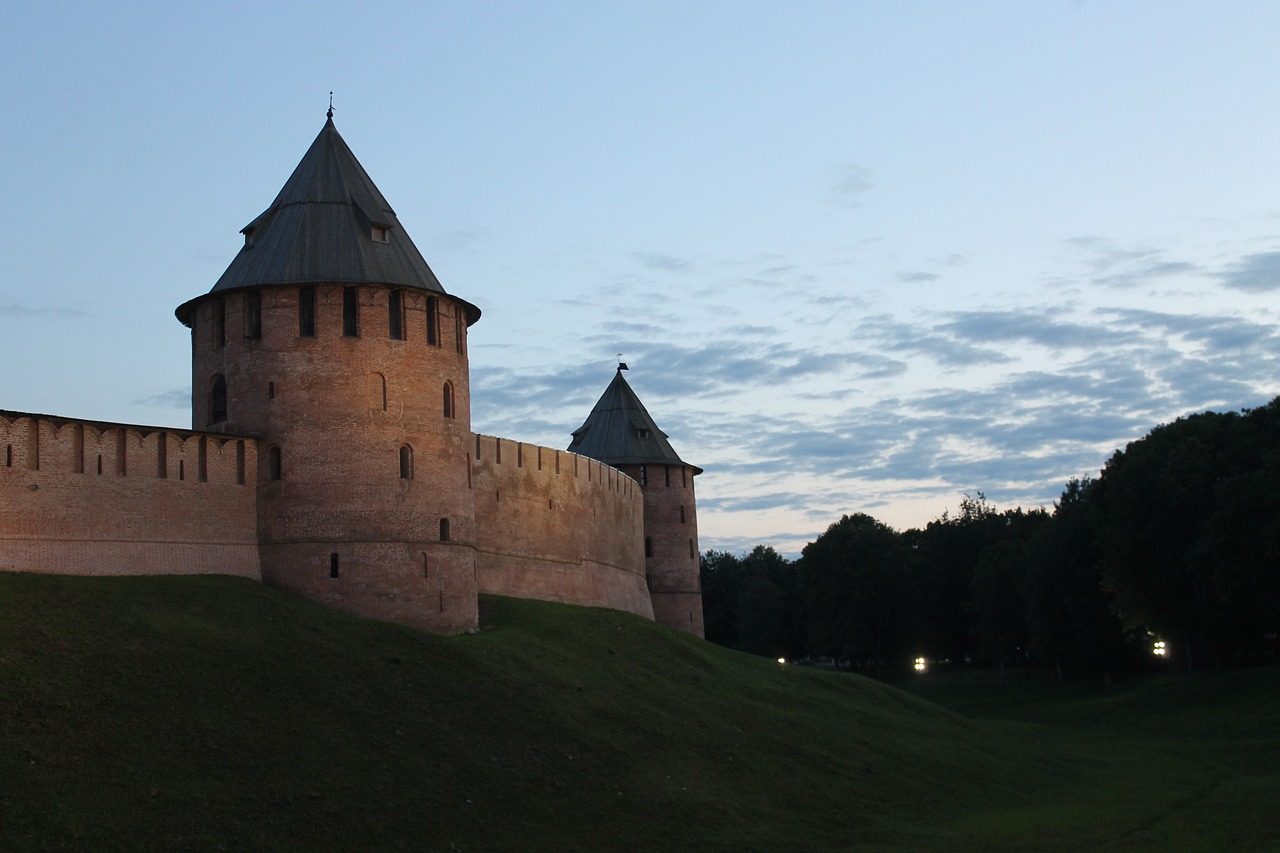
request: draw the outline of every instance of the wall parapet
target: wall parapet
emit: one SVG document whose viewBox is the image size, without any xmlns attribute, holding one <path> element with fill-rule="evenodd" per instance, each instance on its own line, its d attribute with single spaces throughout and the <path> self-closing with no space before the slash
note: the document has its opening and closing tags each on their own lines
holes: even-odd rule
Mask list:
<svg viewBox="0 0 1280 853">
<path fill-rule="evenodd" d="M 156 574 L 223 573 L 261 578 L 256 521 L 257 441 L 243 436 L 86 420 L 3 410 L 0 414 L 0 569 L 85 574 Z"/>
<path fill-rule="evenodd" d="M 638 482 L 618 469 L 577 453 L 476 433 L 473 466 L 478 588 L 481 592 L 627 610 L 652 618 L 652 608 L 646 583 L 643 544 L 643 494 Z"/>
</svg>

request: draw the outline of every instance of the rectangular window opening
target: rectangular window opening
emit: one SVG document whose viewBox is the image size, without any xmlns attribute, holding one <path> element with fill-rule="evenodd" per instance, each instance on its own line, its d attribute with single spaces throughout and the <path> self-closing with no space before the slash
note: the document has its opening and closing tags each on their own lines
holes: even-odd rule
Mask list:
<svg viewBox="0 0 1280 853">
<path fill-rule="evenodd" d="M 299 289 L 299 337 L 315 337 L 316 333 L 315 317 L 316 301 L 316 295 L 315 288 L 310 286 Z"/>
<path fill-rule="evenodd" d="M 343 291 L 343 337 L 359 337 L 359 293 L 357 287 L 345 287 Z"/>
<path fill-rule="evenodd" d="M 245 338 L 252 340 L 257 340 L 261 338 L 261 295 L 256 291 L 246 292 L 244 305 L 245 317 Z"/>
<path fill-rule="evenodd" d="M 73 473 L 85 474 L 84 455 L 84 425 L 77 425 L 74 434 L 73 461 Z M 11 459 L 8 459 L 8 465 L 11 466 Z M 11 445 L 8 453 L 11 457 Z"/>
<path fill-rule="evenodd" d="M 213 305 L 213 342 L 215 348 L 221 348 L 225 345 L 226 337 L 225 318 L 226 320 L 225 302 L 221 299 L 215 299 Z"/>
<path fill-rule="evenodd" d="M 404 330 L 405 324 L 403 295 L 401 291 L 394 290 L 389 292 L 388 297 L 389 325 L 389 335 L 392 340 L 405 340 Z"/>
</svg>

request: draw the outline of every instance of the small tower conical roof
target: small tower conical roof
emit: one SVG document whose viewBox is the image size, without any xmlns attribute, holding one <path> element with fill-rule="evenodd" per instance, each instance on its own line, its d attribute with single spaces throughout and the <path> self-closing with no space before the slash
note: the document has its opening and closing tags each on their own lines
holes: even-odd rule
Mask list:
<svg viewBox="0 0 1280 853">
<path fill-rule="evenodd" d="M 634 464 L 685 464 L 668 442 L 668 436 L 660 430 L 622 374 L 625 366 L 620 365 L 614 377 L 582 425 L 572 433 L 573 438 L 567 450 L 613 465 Z M 703 472 L 699 467 L 690 466 L 696 474 Z"/>
<path fill-rule="evenodd" d="M 393 210 L 339 134 L 329 112 L 326 123 L 270 206 L 243 229 L 245 244 L 206 296 L 226 291 L 270 285 L 296 285 L 330 283 L 384 285 L 446 294 L 443 287 L 397 218 Z M 201 297 L 186 302 L 176 310 L 179 319 L 187 324 L 192 307 Z M 480 309 L 460 299 L 466 307 L 468 324 L 476 322 Z"/>
</svg>

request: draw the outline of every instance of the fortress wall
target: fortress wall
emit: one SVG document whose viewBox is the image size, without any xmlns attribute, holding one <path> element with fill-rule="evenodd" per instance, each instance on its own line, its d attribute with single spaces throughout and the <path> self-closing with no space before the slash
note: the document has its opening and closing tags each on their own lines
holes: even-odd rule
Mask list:
<svg viewBox="0 0 1280 853">
<path fill-rule="evenodd" d="M 475 435 L 474 482 L 477 587 L 479 592 L 619 609 L 654 618 L 645 577 L 643 545 L 643 497 L 638 483 L 614 468 L 577 454 L 490 436 Z"/>
<path fill-rule="evenodd" d="M 13 412 L 0 412 L 0 569 L 94 575 L 216 573 L 260 578 L 256 525 L 256 491 L 253 484 L 257 447 L 252 440 L 134 425 L 108 424 Z"/>
</svg>

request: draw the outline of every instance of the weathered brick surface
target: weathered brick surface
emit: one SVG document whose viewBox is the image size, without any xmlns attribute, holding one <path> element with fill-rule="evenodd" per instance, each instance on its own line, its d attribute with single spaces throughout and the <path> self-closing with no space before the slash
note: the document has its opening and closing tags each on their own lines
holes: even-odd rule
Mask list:
<svg viewBox="0 0 1280 853">
<path fill-rule="evenodd" d="M 480 592 L 623 609 L 653 619 L 653 612 L 645 582 L 643 548 L 643 496 L 637 483 L 614 468 L 576 454 L 490 436 L 476 436 L 474 489 L 476 520 L 477 581 Z"/>
<path fill-rule="evenodd" d="M 256 442 L 230 436 L 101 423 L 0 411 L 0 569 L 99 575 L 217 573 L 259 578 L 255 488 L 240 474 L 256 465 Z"/>
<path fill-rule="evenodd" d="M 705 636 L 700 587 L 700 569 L 694 485 L 695 470 L 688 465 L 644 465 L 621 466 L 624 472 L 644 483 L 644 535 L 648 541 L 646 570 L 655 619 L 663 624 L 701 637 Z"/>
<path fill-rule="evenodd" d="M 428 341 L 426 294 L 404 290 L 405 340 L 390 338 L 387 287 L 359 287 L 359 336 L 343 335 L 343 286 L 316 285 L 315 336 L 299 335 L 298 287 L 273 287 L 260 290 L 261 338 L 245 337 L 245 292 L 206 297 L 197 306 L 193 323 L 193 419 L 209 419 L 214 375 L 225 377 L 227 405 L 222 430 L 260 437 L 258 531 L 262 546 L 264 579 L 291 592 L 344 609 L 442 631 L 458 631 L 475 625 L 474 516 L 471 487 L 469 384 L 462 303 L 439 294 L 436 344 Z M 411 476 L 401 476 L 401 447 L 411 449 Z M 215 312 L 221 299 L 226 318 L 224 338 L 219 339 Z M 279 478 L 274 477 L 272 454 L 279 449 Z M 334 554 L 339 564 L 338 579 L 330 578 Z M 445 383 L 451 388 L 451 404 L 446 414 Z"/>
</svg>

